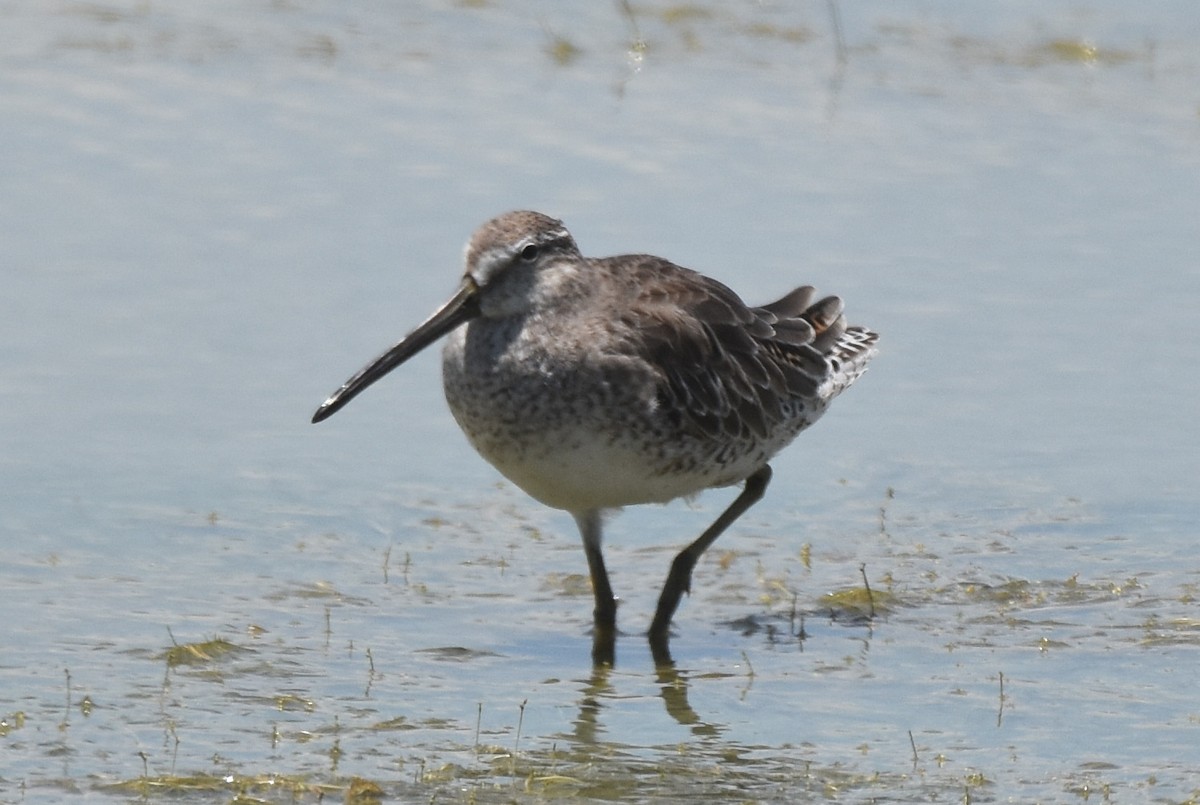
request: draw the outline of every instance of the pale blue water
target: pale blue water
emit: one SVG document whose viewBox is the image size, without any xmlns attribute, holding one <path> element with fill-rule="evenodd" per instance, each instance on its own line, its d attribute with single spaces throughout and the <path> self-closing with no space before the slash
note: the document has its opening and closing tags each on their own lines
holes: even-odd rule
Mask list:
<svg viewBox="0 0 1200 805">
<path fill-rule="evenodd" d="M 107 786 L 149 774 L 303 775 L 316 786 L 366 776 L 400 800 L 552 796 L 476 752 L 477 743 L 513 750 L 534 769 L 583 780 L 565 792 L 584 799 L 929 800 L 1075 801 L 1107 791 L 1114 801 L 1183 801 L 1200 790 L 1196 504 L 1200 168 L 1200 19 L 1188 4 L 839 5 L 841 59 L 828 5 L 639 6 L 632 20 L 616 4 L 408 4 L 389 6 L 95 3 L 0 8 L 0 489 L 0 720 L 0 775 L 1 802 L 135 799 Z M 881 357 L 823 421 L 777 459 L 771 492 L 713 551 L 676 619 L 677 680 L 656 677 L 641 636 L 672 552 L 710 521 L 732 493 L 625 513 L 610 524 L 608 554 L 625 629 L 612 675 L 597 679 L 590 666 L 585 566 L 570 519 L 523 498 L 472 453 L 445 410 L 432 350 L 316 428 L 307 419 L 328 392 L 420 319 L 453 288 L 465 239 L 484 218 L 518 206 L 562 216 L 587 254 L 651 251 L 719 277 L 756 302 L 806 282 L 845 296 L 851 320 L 882 332 Z M 829 618 L 825 593 L 857 587 L 864 562 L 873 587 L 895 593 L 899 604 L 872 625 Z M 167 669 L 168 628 L 180 644 L 223 636 L 244 650 L 212 665 Z M 789 637 L 792 596 L 805 615 L 806 640 Z M 564 63 L 552 57 L 555 36 L 579 49 Z"/>
</svg>

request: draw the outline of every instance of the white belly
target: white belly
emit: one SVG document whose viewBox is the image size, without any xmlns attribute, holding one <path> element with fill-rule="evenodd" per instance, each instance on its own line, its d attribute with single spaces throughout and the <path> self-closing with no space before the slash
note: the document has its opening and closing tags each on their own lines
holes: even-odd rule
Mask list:
<svg viewBox="0 0 1200 805">
<path fill-rule="evenodd" d="M 597 358 L 587 344 L 556 344 L 552 353 L 538 351 L 537 341 L 518 328 L 507 332 L 472 323 L 451 334 L 443 354 L 443 377 L 446 397 L 454 417 L 476 450 L 505 476 L 531 496 L 550 507 L 577 512 L 672 500 L 712 487 L 739 483 L 759 468 L 795 434 L 781 431 L 769 441 L 716 439 L 679 426 L 679 420 L 658 409 L 658 383 L 649 366 L 635 361 L 621 362 L 621 356 Z"/>
</svg>

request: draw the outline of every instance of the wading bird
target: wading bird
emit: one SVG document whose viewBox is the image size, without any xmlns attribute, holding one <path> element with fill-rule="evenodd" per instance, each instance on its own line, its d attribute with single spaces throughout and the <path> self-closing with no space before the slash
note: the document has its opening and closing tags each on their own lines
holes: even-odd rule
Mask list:
<svg viewBox="0 0 1200 805">
<path fill-rule="evenodd" d="M 813 287 L 800 287 L 771 304 L 751 308 L 721 282 L 649 254 L 587 259 L 561 221 L 535 212 L 517 210 L 481 225 L 467 245 L 463 279 L 452 297 L 399 342 L 353 376 L 318 408 L 312 422 L 324 420 L 385 374 L 440 337 L 450 334 L 443 353 L 443 383 L 450 411 L 474 448 L 506 477 L 538 501 L 573 514 L 582 537 L 595 597 L 593 654 L 597 662 L 612 662 L 617 606 L 602 555 L 602 512 L 628 505 L 665 502 L 710 488 L 744 483 L 741 493 L 710 527 L 676 556 L 666 579 L 649 632 L 651 643 L 665 656 L 670 622 L 699 558 L 728 527 L 763 496 L 771 477 L 770 459 L 823 414 L 832 400 L 860 376 L 875 353 L 876 333 L 846 324 L 839 297 L 817 298 Z"/>
</svg>

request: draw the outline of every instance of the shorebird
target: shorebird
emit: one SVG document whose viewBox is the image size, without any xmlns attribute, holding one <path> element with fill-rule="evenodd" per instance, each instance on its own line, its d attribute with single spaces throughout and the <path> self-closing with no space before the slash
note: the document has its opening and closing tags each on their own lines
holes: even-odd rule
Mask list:
<svg viewBox="0 0 1200 805">
<path fill-rule="evenodd" d="M 602 556 L 602 513 L 629 505 L 666 502 L 710 488 L 744 484 L 742 491 L 713 524 L 674 558 L 649 631 L 652 645 L 667 646 L 669 626 L 699 558 L 727 528 L 764 495 L 771 477 L 770 459 L 824 413 L 831 401 L 861 375 L 875 352 L 876 332 L 847 325 L 838 296 L 817 297 L 813 287 L 799 287 L 773 303 L 751 308 L 723 283 L 658 257 L 643 254 L 585 258 L 561 221 L 536 212 L 515 210 L 482 224 L 466 245 L 464 273 L 455 294 L 409 334 L 353 376 L 315 411 L 314 424 L 330 417 L 364 389 L 440 337 L 450 335 L 443 352 L 443 384 L 450 411 L 474 448 L 503 475 L 538 501 L 573 515 L 581 535 L 594 591 L 595 657 L 611 660 L 617 605 Z"/>
</svg>

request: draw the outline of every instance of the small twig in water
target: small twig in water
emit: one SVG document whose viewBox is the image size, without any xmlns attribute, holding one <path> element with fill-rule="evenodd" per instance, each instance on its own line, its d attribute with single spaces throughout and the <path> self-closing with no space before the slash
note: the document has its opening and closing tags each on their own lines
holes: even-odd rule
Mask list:
<svg viewBox="0 0 1200 805">
<path fill-rule="evenodd" d="M 523 722 L 524 711 L 528 700 L 526 699 L 522 701 L 519 707 L 519 716 L 514 745 L 514 761 L 519 749 L 519 744 Z"/>
<path fill-rule="evenodd" d="M 513 751 L 510 764 L 510 773 L 515 777 L 516 771 L 516 763 L 519 750 L 519 744 L 523 723 L 524 712 L 528 699 L 522 701 L 519 707 L 519 715 L 515 738 Z"/>
<path fill-rule="evenodd" d="M 747 670 L 747 676 L 751 679 L 755 678 L 755 673 L 749 657 L 743 649 L 742 653 L 742 657 L 746 664 Z"/>
<path fill-rule="evenodd" d="M 368 681 L 363 696 L 369 698 L 371 689 L 376 675 L 372 652 L 370 647 L 368 647 L 365 652 L 369 664 L 368 675 Z"/>
<path fill-rule="evenodd" d="M 71 695 L 71 675 L 68 668 L 64 668 L 65 681 L 66 687 L 66 700 L 63 720 L 58 727 L 65 730 L 69 725 L 70 713 L 72 696 Z"/>
<path fill-rule="evenodd" d="M 910 739 L 910 743 L 912 750 L 913 757 L 913 761 L 914 769 L 918 764 L 918 754 L 917 749 L 912 731 L 908 730 L 908 735 Z"/>
<path fill-rule="evenodd" d="M 181 741 L 177 734 L 174 720 L 169 720 L 167 726 L 168 732 L 173 740 L 173 748 L 170 775 L 175 776 L 179 748 Z"/>
<path fill-rule="evenodd" d="M 888 501 L 893 500 L 895 495 L 894 488 L 888 487 L 886 491 L 884 503 L 880 507 L 879 516 L 880 514 L 880 534 L 887 536 L 887 511 Z"/>
<path fill-rule="evenodd" d="M 1003 672 L 999 672 L 999 704 L 997 720 L 997 727 L 999 728 L 1002 724 L 1002 720 L 1005 700 L 1004 685 L 1004 677 Z"/>
<path fill-rule="evenodd" d="M 797 638 L 802 642 L 806 639 L 807 635 L 805 629 L 805 616 L 803 612 L 799 611 L 798 604 L 798 593 L 793 592 L 789 620 L 789 631 L 792 636 Z"/>
<path fill-rule="evenodd" d="M 477 711 L 477 721 L 475 734 L 474 747 L 477 753 L 479 748 L 479 742 L 481 730 L 482 710 L 482 702 L 479 701 Z"/>
<path fill-rule="evenodd" d="M 873 594 L 870 587 L 868 578 L 865 569 L 865 562 L 860 565 L 860 570 L 866 591 L 869 608 L 869 619 L 874 620 L 876 613 L 873 598 Z"/>
</svg>

